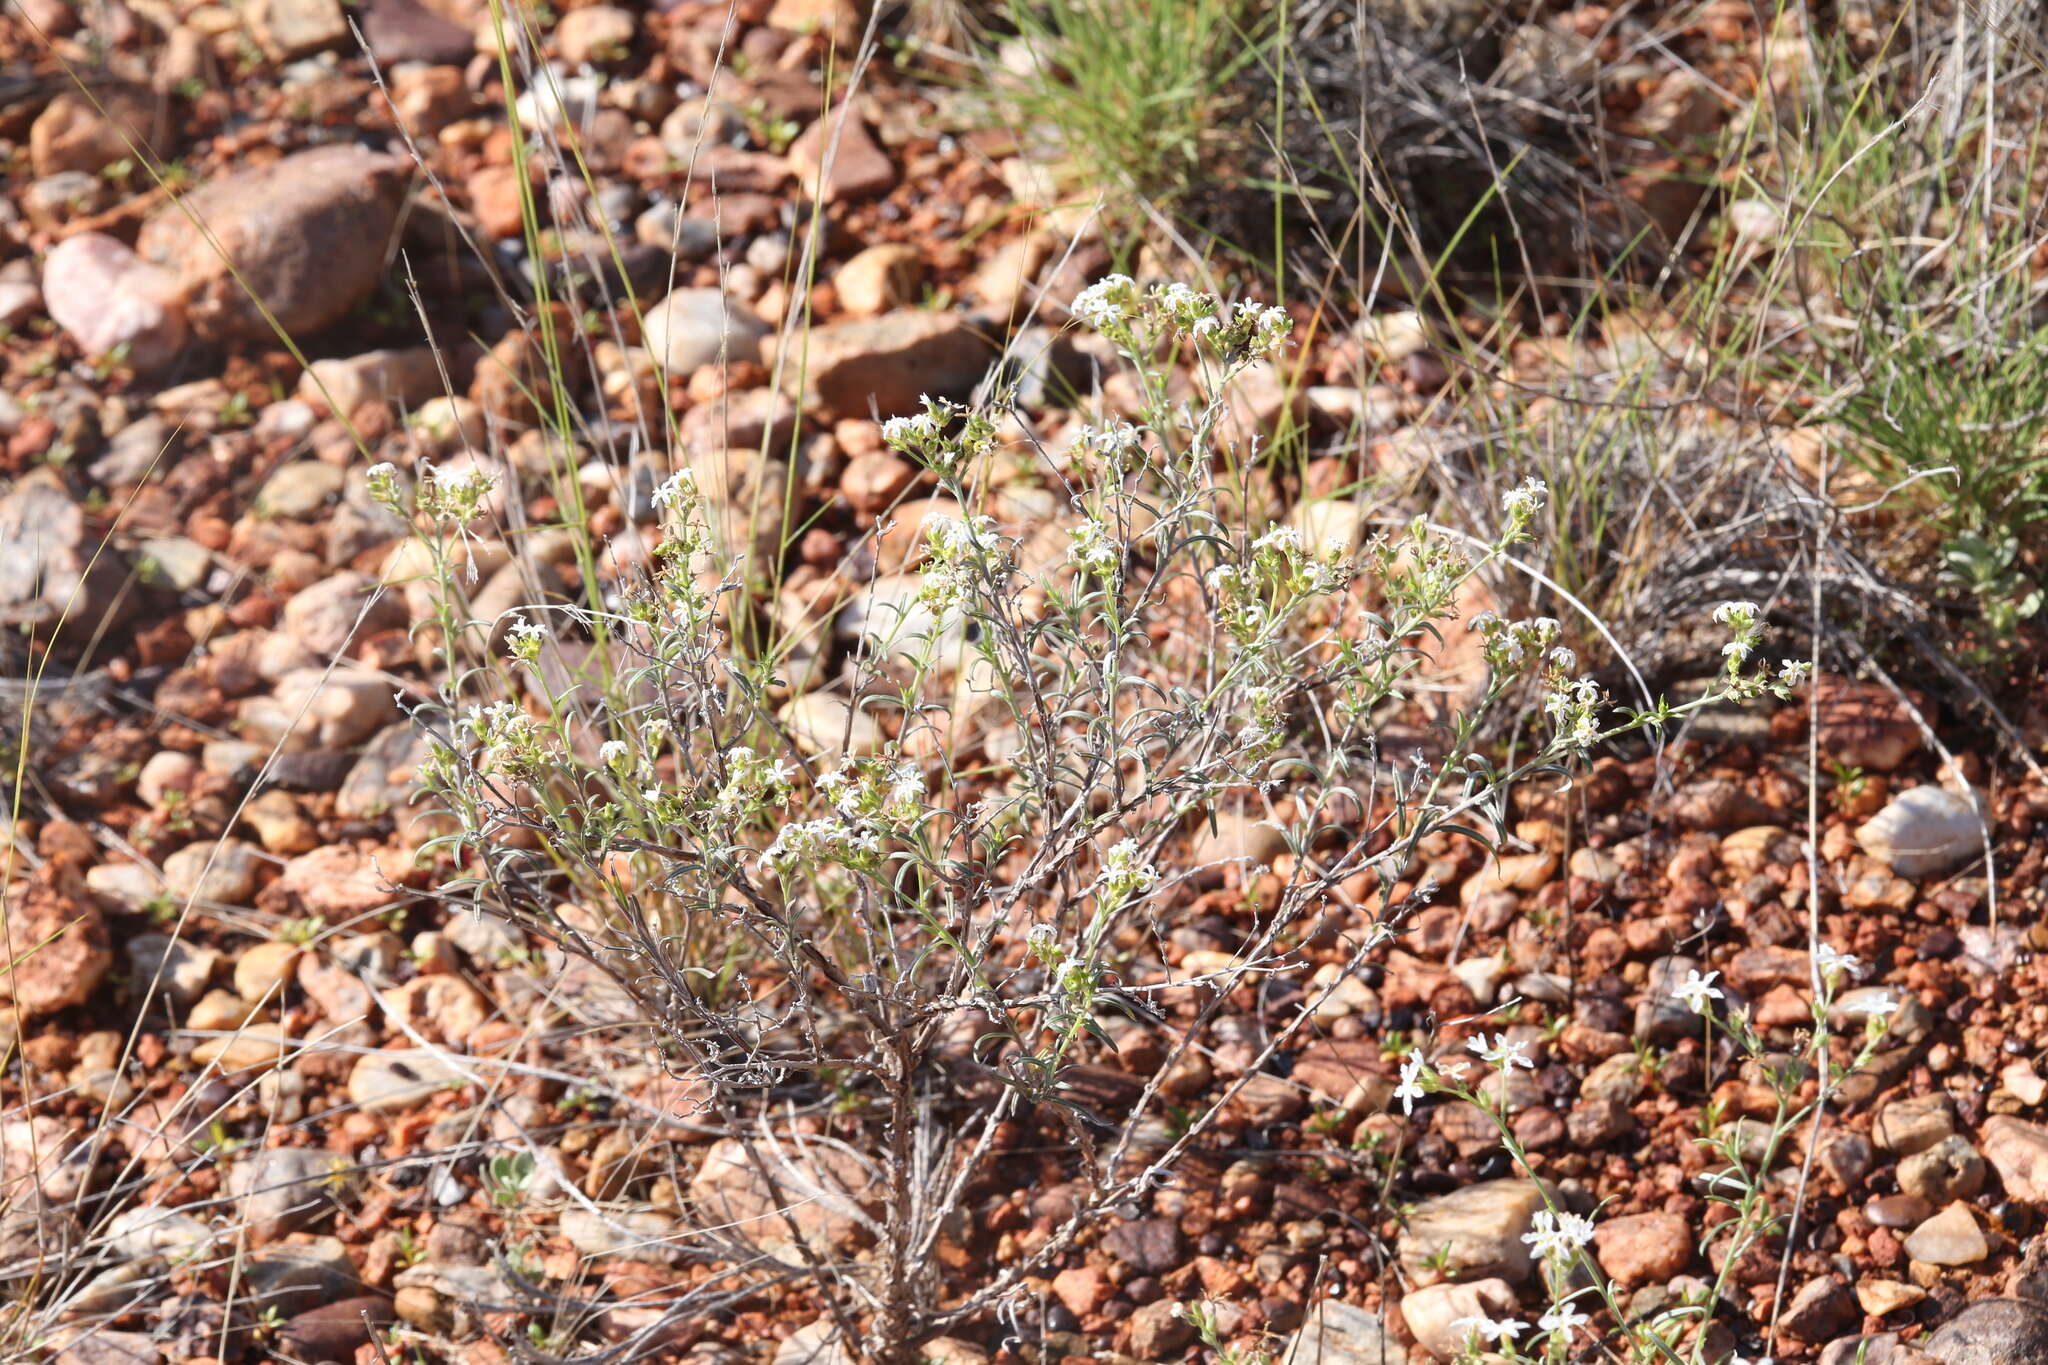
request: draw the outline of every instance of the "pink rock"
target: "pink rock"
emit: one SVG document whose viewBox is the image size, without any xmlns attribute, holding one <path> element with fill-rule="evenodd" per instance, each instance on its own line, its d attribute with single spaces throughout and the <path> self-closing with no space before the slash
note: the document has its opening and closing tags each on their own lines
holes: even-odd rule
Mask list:
<svg viewBox="0 0 2048 1365">
<path fill-rule="evenodd" d="M 147 262 L 119 240 L 101 233 L 83 233 L 61 242 L 47 254 L 41 290 L 50 316 L 77 340 L 88 354 L 98 358 L 125 344 L 130 365 L 143 372 L 162 368 L 174 359 L 186 343 L 187 325 L 178 297 L 178 282 L 173 274 Z"/>
</svg>

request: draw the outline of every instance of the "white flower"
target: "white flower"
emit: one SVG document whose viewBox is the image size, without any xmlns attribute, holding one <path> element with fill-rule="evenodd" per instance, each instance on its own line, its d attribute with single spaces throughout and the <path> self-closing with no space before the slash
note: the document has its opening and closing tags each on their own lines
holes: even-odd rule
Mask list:
<svg viewBox="0 0 2048 1365">
<path fill-rule="evenodd" d="M 1511 1319 L 1494 1320 L 1480 1315 L 1457 1320 L 1452 1323 L 1453 1330 L 1471 1333 L 1495 1343 L 1514 1341 L 1528 1326 L 1525 1322 Z"/>
<path fill-rule="evenodd" d="M 610 740 L 601 745 L 598 752 L 599 762 L 604 766 L 614 768 L 622 768 L 630 756 L 629 746 L 621 740 Z"/>
<path fill-rule="evenodd" d="M 1780 687 L 1787 691 L 1793 690 L 1805 684 L 1812 672 L 1812 663 L 1808 661 L 1785 661 L 1781 666 L 1778 683 Z"/>
<path fill-rule="evenodd" d="M 1393 1092 L 1393 1097 L 1402 1100 L 1404 1112 L 1412 1116 L 1414 1100 L 1426 1097 L 1429 1092 L 1419 1083 L 1427 1065 L 1418 1048 L 1410 1052 L 1400 1069 L 1400 1084 Z"/>
<path fill-rule="evenodd" d="M 1521 1240 L 1533 1248 L 1540 1258 L 1567 1257 L 1593 1240 L 1594 1222 L 1589 1218 L 1567 1213 L 1557 1215 L 1546 1209 L 1537 1212 L 1532 1219 L 1532 1231 L 1524 1234 Z"/>
<path fill-rule="evenodd" d="M 1864 968 L 1859 959 L 1852 955 L 1840 952 L 1826 944 L 1819 944 L 1814 955 L 1817 971 L 1824 982 L 1832 982 L 1838 975 L 1845 974 L 1851 979 L 1861 978 Z"/>
<path fill-rule="evenodd" d="M 1862 1009 L 1868 1018 L 1880 1020 L 1888 1017 L 1900 1008 L 1900 1001 L 1889 996 L 1879 996 L 1863 1004 Z"/>
<path fill-rule="evenodd" d="M 1483 1035 L 1477 1035 L 1467 1040 L 1467 1049 L 1477 1055 L 1490 1066 L 1517 1066 L 1534 1070 L 1534 1063 L 1525 1054 L 1528 1044 L 1522 1041 L 1511 1042 L 1503 1034 L 1495 1034 L 1491 1046 L 1487 1044 Z"/>
<path fill-rule="evenodd" d="M 1723 993 L 1711 985 L 1718 976 L 1718 972 L 1708 972 L 1704 977 L 1696 970 L 1691 970 L 1686 981 L 1678 987 L 1675 994 L 1695 1014 L 1707 1013 L 1707 1001 L 1725 999 Z"/>
<path fill-rule="evenodd" d="M 1110 848 L 1104 855 L 1100 883 L 1112 897 L 1132 891 L 1148 890 L 1160 880 L 1156 868 L 1142 859 L 1137 842 L 1133 839 L 1125 839 Z"/>
<path fill-rule="evenodd" d="M 1069 549 L 1069 559 L 1080 571 L 1102 577 L 1109 577 L 1115 573 L 1121 561 L 1121 555 L 1114 539 L 1107 528 L 1100 522 L 1091 518 L 1068 530 L 1073 542 Z"/>
<path fill-rule="evenodd" d="M 1518 522 L 1526 521 L 1544 506 L 1548 489 L 1544 481 L 1532 477 L 1527 479 L 1520 485 L 1503 493 L 1503 508 L 1511 520 Z"/>
<path fill-rule="evenodd" d="M 652 495 L 653 502 L 659 507 L 676 508 L 694 500 L 698 490 L 694 473 L 686 469 L 677 471 L 657 486 Z"/>
<path fill-rule="evenodd" d="M 1130 277 L 1120 274 L 1111 274 L 1084 289 L 1075 298 L 1071 311 L 1083 323 L 1099 331 L 1122 322 L 1128 317 L 1126 302 L 1135 286 Z"/>
<path fill-rule="evenodd" d="M 1558 1304 L 1541 1316 L 1538 1322 L 1539 1329 L 1544 1332 L 1568 1332 L 1587 1325 L 1592 1319 L 1586 1314 L 1563 1304 Z"/>
<path fill-rule="evenodd" d="M 1753 621 L 1759 609 L 1755 603 L 1739 601 L 1728 601 L 1718 606 L 1712 614 L 1712 620 L 1717 624 L 1728 626 L 1738 626 Z"/>
</svg>

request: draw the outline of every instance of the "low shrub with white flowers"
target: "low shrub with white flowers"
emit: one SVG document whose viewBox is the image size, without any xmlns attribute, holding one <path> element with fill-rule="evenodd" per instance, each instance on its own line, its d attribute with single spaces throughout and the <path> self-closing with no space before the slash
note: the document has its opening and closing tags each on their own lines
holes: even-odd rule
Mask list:
<svg viewBox="0 0 2048 1365">
<path fill-rule="evenodd" d="M 883 442 L 921 470 L 928 496 L 909 593 L 869 600 L 859 642 L 801 682 L 748 586 L 759 578 L 710 531 L 728 511 L 686 474 L 658 486 L 661 537 L 642 579 L 603 604 L 526 609 L 502 634 L 504 658 L 449 663 L 422 779 L 455 825 L 440 847 L 465 876 L 451 888 L 603 971 L 638 1005 L 666 1065 L 700 1097 L 692 1120 L 742 1140 L 754 1175 L 796 1210 L 819 1197 L 789 1150 L 825 1131 L 855 1177 L 844 1201 L 858 1245 L 828 1244 L 791 1211 L 784 1236 L 749 1238 L 706 1214 L 691 1233 L 691 1253 L 722 1267 L 715 1286 L 801 1278 L 860 1359 L 908 1361 L 918 1341 L 1008 1304 L 1097 1224 L 1164 1181 L 1246 1084 L 1289 1045 L 1342 976 L 1322 977 L 1200 1101 L 1165 1103 L 1164 1078 L 1200 1050 L 1239 986 L 1311 975 L 1305 943 L 1341 941 L 1348 972 L 1401 927 L 1392 892 L 1420 842 L 1438 830 L 1499 826 L 1510 788 L 1531 772 L 1568 770 L 1604 741 L 1716 702 L 1795 684 L 1747 665 L 1761 630 L 1755 610 L 1727 615 L 1737 645 L 1719 687 L 1685 706 L 1621 711 L 1578 671 L 1554 621 L 1457 620 L 1460 585 L 1527 537 L 1545 491 L 1533 482 L 1509 492 L 1491 545 L 1469 554 L 1415 524 L 1317 544 L 1304 518 L 1271 524 L 1244 511 L 1269 505 L 1257 450 L 1224 440 L 1233 381 L 1289 340 L 1286 311 L 1113 276 L 1083 291 L 1071 312 L 1120 350 L 1135 382 L 1128 410 L 1083 414 L 1055 447 L 1023 446 L 1002 394 L 982 406 L 935 401 L 882 425 Z M 1073 1209 L 976 1285 L 947 1285 L 934 1245 L 957 1232 L 966 1195 L 1023 1124 L 1057 1132 L 1073 1149 Z M 470 639 L 504 624 L 468 622 L 460 538 L 486 505 L 481 476 L 422 481 L 416 498 L 387 470 L 371 486 L 419 526 L 443 605 L 440 640 Z M 1490 677 L 1431 745 L 1385 752 L 1381 734 L 1428 682 L 1448 636 L 1478 632 Z M 1162 1034 L 1158 1069 L 1112 1106 L 1076 1081 L 1117 1023 Z M 1168 939 L 1197 886 L 1243 892 L 1231 951 L 1184 955 Z M 1583 1219 L 1561 1208 L 1545 1226 L 1544 1258 L 1561 1272 L 1543 1340 L 1563 1343 L 1586 1322 L 1564 1270 L 1583 1261 Z M 1533 687 L 1543 696 L 1535 740 L 1506 765 L 1474 750 L 1481 722 Z M 1026 454 L 1063 511 L 1056 529 L 1018 522 L 992 486 Z M 1401 1104 L 1450 1093 L 1488 1103 L 1469 1072 L 1418 1052 L 1402 1066 Z M 1214 821 L 1269 825 L 1262 857 L 1189 852 Z M 568 645 L 605 665 L 601 687 L 545 667 Z M 1497 1354 L 1527 1350 L 1519 1324 L 1482 1323 L 1473 1339 Z M 1504 1072 L 1527 1061 L 1498 1036 L 1459 1060 Z"/>
</svg>

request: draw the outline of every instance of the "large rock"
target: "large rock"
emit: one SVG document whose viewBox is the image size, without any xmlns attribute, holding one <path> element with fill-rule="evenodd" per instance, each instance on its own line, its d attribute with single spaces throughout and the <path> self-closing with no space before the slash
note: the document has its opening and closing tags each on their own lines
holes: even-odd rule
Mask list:
<svg viewBox="0 0 2048 1365">
<path fill-rule="evenodd" d="M 296 153 L 270 164 L 237 171 L 211 182 L 145 222 L 136 244 L 142 257 L 177 273 L 189 323 L 205 338 L 220 340 L 271 341 L 275 332 L 248 290 L 270 310 L 278 327 L 293 336 L 317 331 L 340 318 L 376 287 L 404 197 L 408 174 L 405 162 L 353 145 L 329 145 Z"/>
<path fill-rule="evenodd" d="M 642 325 L 643 345 L 671 375 L 686 377 L 696 368 L 722 360 L 757 360 L 760 341 L 770 330 L 749 305 L 717 288 L 679 288 L 644 313 Z"/>
<path fill-rule="evenodd" d="M 1983 823 L 1976 801 L 1942 786 L 1925 785 L 1902 792 L 1855 832 L 1857 841 L 1867 853 L 1888 865 L 1899 877 L 1916 878 L 1946 871 L 1984 851 Z"/>
<path fill-rule="evenodd" d="M 127 570 L 119 553 L 103 545 L 103 536 L 88 524 L 86 513 L 53 471 L 40 470 L 22 479 L 0 501 L 0 626 L 33 631 L 45 641 L 61 626 L 64 642 L 80 649 L 100 630 L 120 625 L 133 610 L 134 593 L 124 591 Z"/>
<path fill-rule="evenodd" d="M 1500 1279 L 1489 1279 L 1468 1283 L 1447 1283 L 1420 1288 L 1404 1296 L 1399 1303 L 1402 1317 L 1422 1349 L 1441 1361 L 1455 1358 L 1471 1339 L 1470 1319 L 1480 1318 L 1514 1318 L 1518 1316 L 1516 1297 L 1511 1287 Z"/>
<path fill-rule="evenodd" d="M 50 1014 L 90 1000 L 114 963 L 109 932 L 99 908 L 59 864 L 50 864 L 30 878 L 17 877 L 7 894 L 5 914 L 10 967 L 0 974 L 0 1000 L 12 1001 L 24 1019 Z"/>
<path fill-rule="evenodd" d="M 299 1148 L 259 1150 L 230 1164 L 225 1181 L 226 1194 L 238 1201 L 237 1216 L 252 1244 L 275 1241 L 305 1226 L 324 1210 L 333 1206 L 333 1194 L 341 1188 L 349 1161 L 333 1152 Z"/>
<path fill-rule="evenodd" d="M 1347 1303 L 1325 1299 L 1311 1305 L 1303 1326 L 1297 1331 L 1280 1360 L 1278 1365 L 1408 1365 L 1411 1356 L 1379 1315 Z"/>
<path fill-rule="evenodd" d="M 260 44 L 274 60 L 289 61 L 339 44 L 350 37 L 350 30 L 340 0 L 254 0 L 249 9 L 250 18 Z"/>
<path fill-rule="evenodd" d="M 62 90 L 52 98 L 30 128 L 30 162 L 37 178 L 69 171 L 93 173 L 161 144 L 160 99 L 144 91 L 117 88 L 100 91 L 91 99 L 81 91 Z"/>
<path fill-rule="evenodd" d="M 1669 1212 L 1655 1211 L 1604 1220 L 1595 1232 L 1595 1250 L 1600 1266 L 1618 1283 L 1630 1289 L 1667 1281 L 1685 1269 L 1693 1254 L 1693 1235 L 1684 1217 Z"/>
<path fill-rule="evenodd" d="M 2048 1365 L 2048 1311 L 2031 1302 L 2015 1299 L 1990 1299 L 1971 1304 L 1933 1333 L 1924 1346 L 1927 1354 L 1945 1365 Z"/>
<path fill-rule="evenodd" d="M 987 343 L 960 314 L 918 309 L 898 309 L 873 319 L 829 324 L 814 330 L 806 341 L 785 341 L 782 359 L 785 382 L 793 387 L 805 383 L 829 412 L 840 417 L 897 416 L 920 411 L 922 395 L 959 399 L 967 397 L 986 372 L 994 355 Z"/>
<path fill-rule="evenodd" d="M 2007 1115 L 1996 1115 L 1986 1121 L 1979 1133 L 1979 1148 L 1998 1174 L 2008 1196 L 2023 1203 L 2048 1204 L 2048 1128 Z"/>
<path fill-rule="evenodd" d="M 1533 1264 L 1530 1247 L 1522 1241 L 1536 1213 L 1545 1207 L 1542 1189 L 1532 1180 L 1503 1179 L 1481 1183 L 1424 1201 L 1411 1214 L 1399 1240 L 1399 1255 L 1403 1268 L 1418 1284 L 1497 1277 L 1516 1284 L 1528 1278 Z"/>
<path fill-rule="evenodd" d="M 187 325 L 178 274 L 144 260 L 120 240 L 104 234 L 87 232 L 68 238 L 51 249 L 44 261 L 42 292 L 49 315 L 94 359 L 122 351 L 128 364 L 143 374 L 164 368 L 179 356 L 187 340 Z"/>
</svg>

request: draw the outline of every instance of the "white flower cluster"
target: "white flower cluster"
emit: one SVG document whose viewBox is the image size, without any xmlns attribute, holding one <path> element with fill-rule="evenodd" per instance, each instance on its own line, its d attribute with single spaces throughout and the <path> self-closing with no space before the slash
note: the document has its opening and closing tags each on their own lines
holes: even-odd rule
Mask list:
<svg viewBox="0 0 2048 1365">
<path fill-rule="evenodd" d="M 796 769 L 787 759 L 771 759 L 744 744 L 726 749 L 721 758 L 725 776 L 713 801 L 714 809 L 725 818 L 744 818 L 786 806 L 791 796 Z"/>
<path fill-rule="evenodd" d="M 520 618 L 509 627 L 506 636 L 508 650 L 513 658 L 530 664 L 537 661 L 548 634 L 538 622 L 530 618 Z"/>
<path fill-rule="evenodd" d="M 1471 619 L 1468 628 L 1481 634 L 1483 655 L 1489 667 L 1501 675 L 1518 673 L 1544 659 L 1552 650 L 1561 631 L 1560 623 L 1553 618 L 1541 617 L 1523 621 L 1508 622 L 1493 612 L 1480 612 Z"/>
<path fill-rule="evenodd" d="M 922 412 L 885 419 L 881 429 L 882 441 L 891 448 L 914 459 L 944 477 L 955 476 L 989 454 L 995 447 L 997 432 L 993 421 L 986 411 L 922 395 Z"/>
<path fill-rule="evenodd" d="M 1507 491 L 1503 496 L 1503 508 L 1512 529 L 1519 530 L 1526 526 L 1546 504 L 1548 489 L 1544 482 L 1533 477 L 1524 480 L 1522 484 Z"/>
<path fill-rule="evenodd" d="M 1127 421 L 1115 420 L 1098 429 L 1088 425 L 1080 426 L 1073 441 L 1075 450 L 1092 451 L 1101 458 L 1112 474 L 1120 476 L 1135 465 L 1143 452 L 1143 431 Z"/>
<path fill-rule="evenodd" d="M 1177 281 L 1142 289 L 1127 275 L 1112 274 L 1079 292 L 1070 311 L 1080 322 L 1120 342 L 1134 342 L 1139 325 L 1163 337 L 1177 333 L 1198 341 L 1219 356 L 1243 360 L 1273 352 L 1286 345 L 1294 322 L 1283 307 L 1241 300 L 1232 305 Z"/>
<path fill-rule="evenodd" d="M 978 580 L 1001 573 L 1005 560 L 1005 547 L 992 518 L 984 515 L 964 519 L 938 515 L 927 517 L 923 525 L 928 558 L 921 579 L 918 599 L 942 615 L 957 608 L 972 595 Z"/>
<path fill-rule="evenodd" d="M 1091 517 L 1083 520 L 1068 532 L 1073 542 L 1068 551 L 1068 559 L 1079 572 L 1105 579 L 1114 578 L 1122 562 L 1122 554 L 1113 533 L 1101 522 Z"/>
<path fill-rule="evenodd" d="M 1749 700 L 1768 693 L 1783 698 L 1808 681 L 1812 665 L 1805 661 L 1784 661 L 1775 675 L 1763 671 L 1746 675 L 1744 668 L 1763 637 L 1763 612 L 1756 604 L 1744 601 L 1723 602 L 1712 614 L 1713 621 L 1730 629 L 1731 638 L 1723 647 L 1727 693 L 1732 700 Z"/>
<path fill-rule="evenodd" d="M 495 487 L 495 478 L 483 468 L 455 469 L 423 462 L 421 468 L 424 475 L 417 492 L 418 511 L 437 525 L 466 526 L 482 515 L 490 494 Z"/>
<path fill-rule="evenodd" d="M 1279 589 L 1297 596 L 1321 595 L 1338 591 L 1349 582 L 1355 570 L 1348 557 L 1348 546 L 1333 537 L 1314 555 L 1308 551 L 1298 530 L 1290 525 L 1274 524 L 1251 543 L 1253 561 Z"/>
<path fill-rule="evenodd" d="M 530 774 L 538 768 L 544 757 L 546 747 L 542 731 L 533 717 L 507 699 L 485 705 L 470 705 L 462 715 L 463 724 L 478 748 L 476 762 L 479 773 L 500 772 L 515 776 Z"/>
<path fill-rule="evenodd" d="M 1098 896 L 1105 901 L 1120 901 L 1132 895 L 1147 892 L 1160 881 L 1158 870 L 1143 858 L 1137 842 L 1127 837 L 1104 852 L 1102 868 L 1097 881 Z"/>
<path fill-rule="evenodd" d="M 837 864 L 860 870 L 870 870 L 879 864 L 882 853 L 881 835 L 873 829 L 857 827 L 835 815 L 807 821 L 793 822 L 781 827 L 775 839 L 763 854 L 765 861 L 778 872 L 787 875 L 801 867 Z"/>
</svg>

